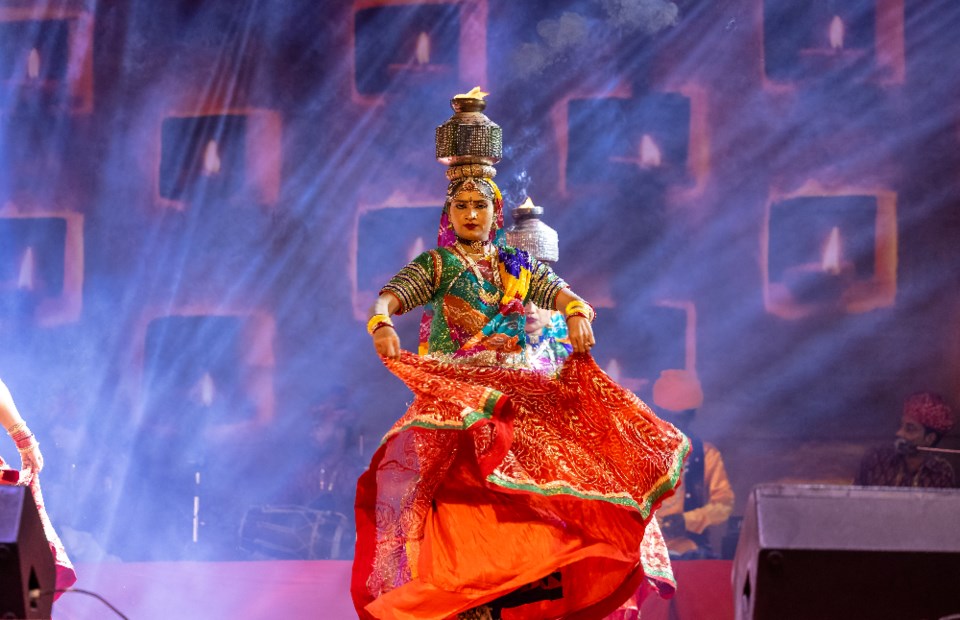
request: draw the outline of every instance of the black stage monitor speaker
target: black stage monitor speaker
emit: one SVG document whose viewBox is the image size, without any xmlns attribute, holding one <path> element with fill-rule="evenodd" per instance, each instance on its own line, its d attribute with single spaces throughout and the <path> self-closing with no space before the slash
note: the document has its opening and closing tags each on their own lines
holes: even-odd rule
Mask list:
<svg viewBox="0 0 960 620">
<path fill-rule="evenodd" d="M 28 487 L 0 485 L 0 618 L 34 619 L 51 618 L 52 595 L 46 592 L 54 590 L 56 573 L 52 554 L 44 533 L 37 508 Z"/>
<path fill-rule="evenodd" d="M 960 490 L 808 485 L 760 485 L 750 494 L 735 557 L 733 581 L 736 620 L 845 620 L 860 619 L 919 620 L 960 619 Z"/>
</svg>

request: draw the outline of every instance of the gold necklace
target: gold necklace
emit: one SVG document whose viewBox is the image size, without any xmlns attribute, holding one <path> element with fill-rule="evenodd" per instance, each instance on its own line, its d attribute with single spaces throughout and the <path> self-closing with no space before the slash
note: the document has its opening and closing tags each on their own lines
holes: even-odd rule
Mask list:
<svg viewBox="0 0 960 620">
<path fill-rule="evenodd" d="M 501 297 L 499 291 L 494 292 L 490 292 L 485 289 L 483 285 L 487 280 L 483 277 L 476 260 L 467 253 L 458 242 L 454 247 L 455 253 L 468 269 L 472 271 L 476 278 L 478 283 L 478 297 L 483 304 L 488 306 L 499 305 Z M 503 289 L 500 280 L 499 267 L 497 263 L 497 253 L 494 251 L 489 253 L 489 256 L 485 253 L 481 259 L 485 259 L 489 258 L 491 262 L 491 269 L 494 280 L 493 285 L 499 289 Z"/>
</svg>

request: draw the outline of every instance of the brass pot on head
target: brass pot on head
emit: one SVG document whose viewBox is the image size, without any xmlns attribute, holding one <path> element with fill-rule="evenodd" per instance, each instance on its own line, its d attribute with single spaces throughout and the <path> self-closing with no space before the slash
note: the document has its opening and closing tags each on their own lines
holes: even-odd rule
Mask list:
<svg viewBox="0 0 960 620">
<path fill-rule="evenodd" d="M 502 159 L 502 129 L 484 114 L 486 103 L 483 98 L 486 94 L 477 87 L 468 93 L 455 96 L 450 103 L 455 114 L 436 129 L 436 157 L 439 162 L 452 168 L 476 168 L 477 173 L 483 171 L 489 174 L 474 174 L 469 176 L 493 176 L 488 173 Z"/>
</svg>

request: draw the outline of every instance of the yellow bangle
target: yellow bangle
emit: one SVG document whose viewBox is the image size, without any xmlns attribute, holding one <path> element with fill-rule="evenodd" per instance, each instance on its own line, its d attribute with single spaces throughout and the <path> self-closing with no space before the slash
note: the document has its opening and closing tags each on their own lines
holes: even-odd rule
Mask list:
<svg viewBox="0 0 960 620">
<path fill-rule="evenodd" d="M 369 320 L 367 324 L 367 330 L 370 335 L 373 335 L 374 331 L 382 324 L 393 326 L 393 324 L 389 316 L 385 314 L 374 314 Z"/>
<path fill-rule="evenodd" d="M 590 304 L 584 301 L 575 299 L 571 301 L 566 305 L 564 313 L 567 317 L 574 316 L 580 316 L 592 322 L 595 316 L 595 312 Z"/>
</svg>

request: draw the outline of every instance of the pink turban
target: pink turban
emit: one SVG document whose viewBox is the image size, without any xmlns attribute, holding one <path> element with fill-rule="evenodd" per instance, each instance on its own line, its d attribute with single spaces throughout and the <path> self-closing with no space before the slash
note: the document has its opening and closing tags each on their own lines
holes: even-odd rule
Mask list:
<svg viewBox="0 0 960 620">
<path fill-rule="evenodd" d="M 913 394 L 905 400 L 903 414 L 912 418 L 924 426 L 941 434 L 946 434 L 953 428 L 954 422 L 951 408 L 939 395 L 928 392 Z"/>
</svg>

